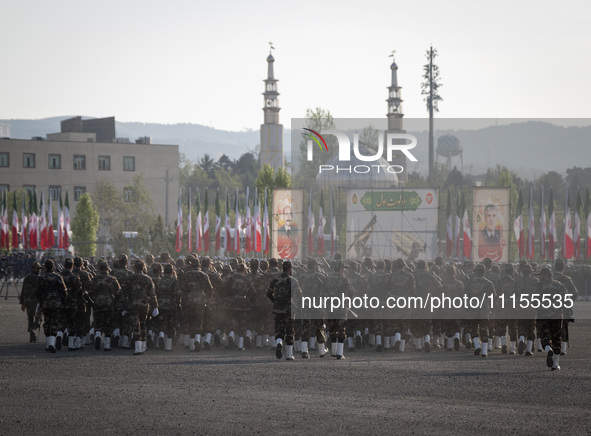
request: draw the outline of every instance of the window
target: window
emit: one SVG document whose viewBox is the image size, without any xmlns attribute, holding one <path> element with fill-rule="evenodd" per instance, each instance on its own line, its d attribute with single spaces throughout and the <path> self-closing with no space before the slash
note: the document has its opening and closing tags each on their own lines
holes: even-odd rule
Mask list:
<svg viewBox="0 0 591 436">
<path fill-rule="evenodd" d="M 123 157 L 123 170 L 126 171 L 135 171 L 135 157 Z"/>
<path fill-rule="evenodd" d="M 99 156 L 98 165 L 98 169 L 101 170 L 110 171 L 110 156 Z"/>
<path fill-rule="evenodd" d="M 35 154 L 33 153 L 23 153 L 23 168 L 35 168 Z"/>
<path fill-rule="evenodd" d="M 0 193 L 5 193 L 9 192 L 9 185 L 7 184 L 0 184 Z"/>
<path fill-rule="evenodd" d="M 74 186 L 74 199 L 75 201 L 79 201 L 81 195 L 85 193 L 86 193 L 86 187 L 84 186 Z"/>
<path fill-rule="evenodd" d="M 59 201 L 60 197 L 61 190 L 61 186 L 50 186 L 49 189 L 50 197 L 52 201 Z"/>
<path fill-rule="evenodd" d="M 9 167 L 9 153 L 7 152 L 0 152 L 0 167 Z"/>
<path fill-rule="evenodd" d="M 49 154 L 48 161 L 49 159 L 49 169 L 61 169 L 61 155 L 57 154 Z"/>
<path fill-rule="evenodd" d="M 74 157 L 73 166 L 74 170 L 85 170 L 86 168 L 86 162 L 85 155 L 74 155 Z"/>
<path fill-rule="evenodd" d="M 124 200 L 127 202 L 131 202 L 133 198 L 133 189 L 131 188 L 124 188 Z"/>
</svg>

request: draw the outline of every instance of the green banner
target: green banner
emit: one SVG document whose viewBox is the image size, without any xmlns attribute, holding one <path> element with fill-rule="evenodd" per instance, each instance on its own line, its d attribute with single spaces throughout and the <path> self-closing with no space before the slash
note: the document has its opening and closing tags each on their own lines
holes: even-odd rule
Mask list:
<svg viewBox="0 0 591 436">
<path fill-rule="evenodd" d="M 404 191 L 366 191 L 360 201 L 366 211 L 416 211 L 421 204 L 422 201 L 419 195 L 416 191 Z M 355 195 L 352 199 L 354 205 L 357 200 Z"/>
</svg>

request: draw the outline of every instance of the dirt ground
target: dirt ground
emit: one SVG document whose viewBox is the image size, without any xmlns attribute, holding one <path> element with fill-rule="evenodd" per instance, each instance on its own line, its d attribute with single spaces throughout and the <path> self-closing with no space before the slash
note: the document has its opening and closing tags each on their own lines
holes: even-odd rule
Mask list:
<svg viewBox="0 0 591 436">
<path fill-rule="evenodd" d="M 404 354 L 365 349 L 347 354 L 342 362 L 330 357 L 320 359 L 314 351 L 311 359 L 277 360 L 273 351 L 252 349 L 244 352 L 216 349 L 194 353 L 181 349 L 170 352 L 148 350 L 143 356 L 133 356 L 130 350 L 96 351 L 92 346 L 77 352 L 61 351 L 55 354 L 45 353 L 43 336 L 40 342 L 29 345 L 25 315 L 13 296 L 0 299 L 0 434 L 283 434 L 287 433 L 398 434 L 591 434 L 591 400 L 590 315 L 571 326 L 571 346 L 566 357 L 561 358 L 561 371 L 550 371 L 545 362 L 545 353 L 537 353 L 532 357 L 504 355 L 495 349 L 486 360 L 465 349 L 453 353 L 438 349 L 428 354 L 408 348 Z M 579 310 L 591 313 L 591 303 L 580 303 Z"/>
</svg>

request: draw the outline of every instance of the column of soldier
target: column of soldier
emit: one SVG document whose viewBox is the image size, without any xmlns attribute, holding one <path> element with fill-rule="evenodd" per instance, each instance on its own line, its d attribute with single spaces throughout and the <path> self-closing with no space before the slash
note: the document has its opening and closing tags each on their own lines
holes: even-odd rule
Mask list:
<svg viewBox="0 0 591 436">
<path fill-rule="evenodd" d="M 156 263 L 152 255 L 130 262 L 125 254 L 112 263 L 101 259 L 95 267 L 79 257 L 68 259 L 57 265 L 51 260 L 33 263 L 30 274 L 25 277 L 21 294 L 21 309 L 27 313 L 30 342 L 36 342 L 42 317 L 47 351 L 53 353 L 66 346 L 71 352 L 93 345 L 96 350 L 110 351 L 114 348 L 132 349 L 134 355 L 142 355 L 148 348 L 173 351 L 173 343 L 190 351 L 208 350 L 213 346 L 242 350 L 249 348 L 271 348 L 279 359 L 293 360 L 296 352 L 303 358 L 310 358 L 310 351 L 315 350 L 322 359 L 328 352 L 337 359 L 344 359 L 345 345 L 350 353 L 363 348 L 403 353 L 411 340 L 415 350 L 429 352 L 435 347 L 458 352 L 461 343 L 467 349 L 474 349 L 474 355 L 485 357 L 494 349 L 500 349 L 501 353 L 533 355 L 535 349 L 547 352 L 546 363 L 553 370 L 559 370 L 559 356 L 566 355 L 568 347 L 568 326 L 573 314 L 554 313 L 537 320 L 535 311 L 524 319 L 495 319 L 487 314 L 476 320 L 414 319 L 409 311 L 399 311 L 390 319 L 373 320 L 347 319 L 347 310 L 332 315 L 333 319 L 295 320 L 291 315 L 292 293 L 297 294 L 300 288 L 317 295 L 346 292 L 359 294 L 374 289 L 388 289 L 390 295 L 403 296 L 434 294 L 444 292 L 448 295 L 481 295 L 485 293 L 572 293 L 576 298 L 578 292 L 570 277 L 564 273 L 565 263 L 560 259 L 555 262 L 554 275 L 548 267 L 536 272 L 537 265 L 522 261 L 516 269 L 512 264 L 496 265 L 487 257 L 481 265 L 466 260 L 462 265 L 446 264 L 440 256 L 432 263 L 364 259 L 362 263 L 355 261 L 344 262 L 338 252 L 332 262 L 311 258 L 304 264 L 274 259 L 265 260 L 251 259 L 247 264 L 240 258 L 213 260 L 192 255 L 174 260 L 165 252 Z"/>
</svg>

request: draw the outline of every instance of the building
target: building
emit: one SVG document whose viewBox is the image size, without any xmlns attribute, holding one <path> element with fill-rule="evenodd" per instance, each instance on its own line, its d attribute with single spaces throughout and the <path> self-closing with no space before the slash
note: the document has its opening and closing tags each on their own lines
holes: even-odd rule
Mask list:
<svg viewBox="0 0 591 436">
<path fill-rule="evenodd" d="M 126 187 L 132 184 L 135 176 L 141 175 L 146 188 L 151 194 L 156 215 L 161 215 L 166 225 L 175 225 L 177 216 L 177 204 L 179 188 L 179 145 L 162 145 L 150 144 L 143 140 L 137 143 L 96 142 L 96 132 L 63 132 L 55 135 L 48 135 L 49 139 L 37 138 L 33 140 L 9 139 L 0 139 L 0 190 L 12 191 L 24 188 L 30 191 L 36 190 L 38 200 L 43 189 L 46 199 L 48 194 L 56 202 L 68 192 L 71 217 L 75 217 L 75 209 L 80 195 L 86 192 L 92 193 L 98 181 L 109 181 L 126 196 Z"/>
<path fill-rule="evenodd" d="M 389 133 L 407 133 L 403 128 L 403 120 L 404 114 L 402 110 L 401 87 L 398 86 L 397 73 L 398 67 L 394 59 L 394 52 L 392 55 L 393 60 L 390 67 L 391 71 L 391 84 L 388 88 L 387 111 L 388 129 L 383 135 L 387 135 Z M 403 167 L 406 170 L 398 176 L 398 181 L 402 187 L 408 180 L 408 175 L 407 158 L 402 152 L 393 153 L 393 160 L 392 164 L 399 165 Z"/>
<path fill-rule="evenodd" d="M 274 67 L 273 69 L 274 58 L 271 52 L 267 58 L 268 66 L 268 77 L 264 80 L 265 84 L 264 101 L 264 124 L 261 125 L 260 160 L 261 170 L 265 164 L 269 164 L 274 170 L 282 169 L 284 165 L 283 136 L 283 125 L 279 123 L 279 114 L 280 108 L 278 102 L 277 84 L 278 80 L 274 78 Z"/>
</svg>

